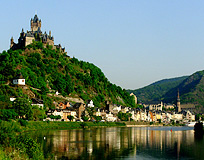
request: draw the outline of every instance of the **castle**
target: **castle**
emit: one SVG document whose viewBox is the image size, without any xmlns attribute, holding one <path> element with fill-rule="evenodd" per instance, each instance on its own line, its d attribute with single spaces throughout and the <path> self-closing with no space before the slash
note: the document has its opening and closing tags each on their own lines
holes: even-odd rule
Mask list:
<svg viewBox="0 0 204 160">
<path fill-rule="evenodd" d="M 51 36 L 51 31 L 49 31 L 49 36 L 46 32 L 42 33 L 41 28 L 41 18 L 40 20 L 36 14 L 32 20 L 32 17 L 30 23 L 31 27 L 31 31 L 27 31 L 26 34 L 22 28 L 22 31 L 18 40 L 18 43 L 14 43 L 14 40 L 12 36 L 10 43 L 10 48 L 13 49 L 18 49 L 23 48 L 30 44 L 34 41 L 43 41 L 41 42 L 45 45 L 48 45 L 46 44 L 53 46 L 53 49 L 59 48 L 61 50 L 59 51 L 65 52 L 65 48 L 62 48 L 60 44 L 58 45 L 54 45 L 54 38 L 55 37 Z"/>
</svg>

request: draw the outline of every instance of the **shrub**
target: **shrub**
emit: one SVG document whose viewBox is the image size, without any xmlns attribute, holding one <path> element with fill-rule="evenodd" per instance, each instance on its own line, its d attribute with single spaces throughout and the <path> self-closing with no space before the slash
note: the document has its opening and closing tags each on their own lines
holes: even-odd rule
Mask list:
<svg viewBox="0 0 204 160">
<path fill-rule="evenodd" d="M 21 126 L 25 126 L 26 127 L 28 123 L 26 120 L 20 119 L 17 121 L 19 122 Z"/>
</svg>

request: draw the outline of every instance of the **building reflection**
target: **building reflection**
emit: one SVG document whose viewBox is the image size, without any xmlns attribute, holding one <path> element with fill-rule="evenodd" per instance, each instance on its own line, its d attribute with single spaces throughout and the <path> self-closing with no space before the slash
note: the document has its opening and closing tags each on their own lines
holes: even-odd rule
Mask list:
<svg viewBox="0 0 204 160">
<path fill-rule="evenodd" d="M 69 159 L 78 159 L 83 156 L 87 159 L 101 154 L 105 159 L 111 155 L 118 157 L 122 156 L 126 150 L 127 152 L 137 158 L 137 154 L 143 154 L 143 150 L 151 150 L 152 154 L 161 154 L 160 156 L 164 156 L 162 154 L 168 152 L 168 150 L 172 150 L 175 157 L 179 158 L 181 150 L 181 144 L 184 143 L 189 146 L 194 143 L 194 134 L 193 130 L 181 131 L 159 130 L 154 130 L 154 128 L 126 128 L 99 128 L 79 130 L 61 130 L 53 132 L 52 136 L 48 137 L 46 143 L 46 147 L 53 144 L 52 153 L 59 158 L 62 157 L 66 157 Z"/>
</svg>

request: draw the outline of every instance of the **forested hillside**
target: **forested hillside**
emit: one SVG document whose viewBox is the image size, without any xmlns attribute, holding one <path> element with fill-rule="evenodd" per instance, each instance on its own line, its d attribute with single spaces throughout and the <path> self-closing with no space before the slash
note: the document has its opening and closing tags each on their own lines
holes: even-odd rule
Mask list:
<svg viewBox="0 0 204 160">
<path fill-rule="evenodd" d="M 30 45 L 23 49 L 3 51 L 0 55 L 0 88 L 1 86 L 0 95 L 0 108 L 8 108 L 13 106 L 9 100 L 10 97 L 28 96 L 27 97 L 31 96 L 27 93 L 34 93 L 35 97 L 43 100 L 45 105 L 45 106 L 49 108 L 53 106 L 53 101 L 57 101 L 59 99 L 54 99 L 47 94 L 55 91 L 59 91 L 59 93 L 65 97 L 77 97 L 82 99 L 86 102 L 88 99 L 92 99 L 96 107 L 101 107 L 105 106 L 105 101 L 109 101 L 113 103 L 118 104 L 129 106 L 135 106 L 134 102 L 133 97 L 129 96 L 129 93 L 124 90 L 120 87 L 114 84 L 110 83 L 101 70 L 93 64 L 88 62 L 80 61 L 76 58 L 72 58 L 68 57 L 65 53 L 60 52 L 60 50 L 56 50 L 52 49 L 52 46 L 48 46 L 48 44 L 45 48 L 41 42 L 34 42 Z M 18 87 L 12 84 L 12 80 L 21 72 L 26 81 L 26 85 L 28 89 L 24 90 L 20 87 Z"/>
<path fill-rule="evenodd" d="M 189 76 L 184 76 L 182 77 L 175 78 L 160 80 L 162 81 L 158 81 L 147 86 L 139 89 L 133 90 L 127 90 L 130 94 L 131 92 L 134 93 L 137 97 L 139 102 L 145 103 L 149 103 L 158 102 L 164 99 L 164 96 L 168 91 L 177 86 L 184 80 Z"/>
<path fill-rule="evenodd" d="M 204 103 L 204 71 L 198 71 L 187 78 L 181 83 L 177 86 L 178 87 L 173 88 L 164 95 L 165 98 L 164 101 L 169 102 L 175 102 L 175 96 L 177 93 L 179 88 L 181 103 L 181 104 L 192 103 L 190 104 L 195 104 L 197 108 L 197 110 L 204 111 L 204 107 L 203 109 Z"/>
</svg>

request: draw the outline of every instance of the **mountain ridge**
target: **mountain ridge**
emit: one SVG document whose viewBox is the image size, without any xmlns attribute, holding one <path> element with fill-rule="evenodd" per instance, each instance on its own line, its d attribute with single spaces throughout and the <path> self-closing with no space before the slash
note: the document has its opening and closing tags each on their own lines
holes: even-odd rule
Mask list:
<svg viewBox="0 0 204 160">
<path fill-rule="evenodd" d="M 149 103 L 160 102 L 162 99 L 163 101 L 163 95 L 168 92 L 168 91 L 174 87 L 175 87 L 185 79 L 189 76 L 181 76 L 183 77 L 170 78 L 157 81 L 147 86 L 134 90 L 126 90 L 130 93 L 134 93 L 138 98 L 139 102 L 145 103 Z"/>
</svg>

